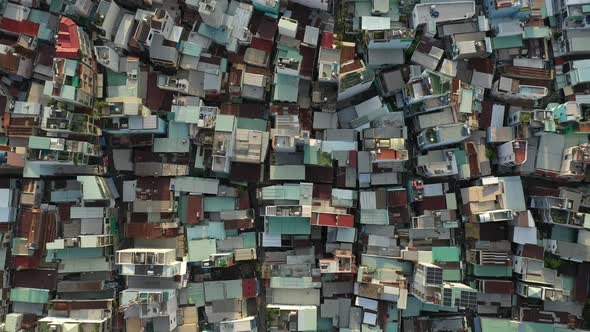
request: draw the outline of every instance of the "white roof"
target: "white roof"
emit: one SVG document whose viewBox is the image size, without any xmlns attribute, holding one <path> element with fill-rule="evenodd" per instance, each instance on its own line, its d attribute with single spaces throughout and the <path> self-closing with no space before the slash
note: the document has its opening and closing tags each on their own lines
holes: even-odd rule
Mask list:
<svg viewBox="0 0 590 332">
<path fill-rule="evenodd" d="M 565 144 L 565 139 L 563 135 L 548 133 L 541 135 L 538 149 L 537 158 L 535 165 L 537 169 L 546 170 L 557 172 L 560 170 Z"/>
<path fill-rule="evenodd" d="M 383 30 L 387 30 L 391 28 L 391 24 L 390 17 L 384 16 L 385 17 L 371 16 L 361 16 L 361 30 L 374 31 Z"/>
<path fill-rule="evenodd" d="M 475 1 L 456 1 L 454 2 L 423 3 L 415 5 L 412 14 L 413 27 L 415 28 L 424 23 L 433 24 L 458 20 L 461 20 L 475 16 Z M 438 15 L 431 15 L 436 11 Z"/>
<path fill-rule="evenodd" d="M 318 42 L 319 34 L 319 29 L 315 27 L 311 26 L 306 26 L 305 31 L 304 38 L 303 42 L 310 45 L 315 46 L 317 46 Z"/>
</svg>

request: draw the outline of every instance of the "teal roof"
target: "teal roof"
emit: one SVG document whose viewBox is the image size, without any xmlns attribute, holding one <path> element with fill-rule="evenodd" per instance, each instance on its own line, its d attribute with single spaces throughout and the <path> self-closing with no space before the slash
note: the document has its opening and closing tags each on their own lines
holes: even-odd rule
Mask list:
<svg viewBox="0 0 590 332">
<path fill-rule="evenodd" d="M 300 62 L 303 60 L 303 56 L 300 54 L 298 49 L 281 44 L 277 44 L 276 51 L 277 49 L 276 57 L 277 61 L 279 57 L 292 59 L 296 62 Z"/>
<path fill-rule="evenodd" d="M 432 247 L 432 257 L 433 261 L 438 262 L 456 262 L 460 261 L 460 247 L 454 246 L 456 247 Z"/>
<path fill-rule="evenodd" d="M 180 46 L 180 52 L 183 54 L 196 57 L 200 57 L 200 56 L 202 52 L 203 48 L 201 45 L 187 41 L 181 41 Z"/>
<path fill-rule="evenodd" d="M 338 228 L 337 233 L 337 239 L 335 239 L 339 242 L 344 242 L 353 243 L 355 239 L 356 232 L 356 228 Z"/>
<path fill-rule="evenodd" d="M 208 226 L 206 225 L 195 225 L 191 226 L 187 226 L 186 229 L 186 239 L 188 240 L 205 239 L 209 238 L 208 233 Z"/>
<path fill-rule="evenodd" d="M 189 125 L 185 123 L 170 121 L 168 127 L 168 138 L 154 138 L 153 152 L 160 153 L 186 153 L 190 151 Z"/>
<path fill-rule="evenodd" d="M 524 39 L 534 38 L 536 39 L 540 38 L 544 38 L 548 39 L 551 35 L 551 31 L 549 27 L 547 26 L 525 26 L 524 29 Z"/>
<path fill-rule="evenodd" d="M 213 40 L 218 44 L 225 45 L 228 43 L 229 35 L 229 29 L 217 29 L 206 24 L 201 23 L 198 28 L 198 33 L 203 36 Z"/>
<path fill-rule="evenodd" d="M 126 86 L 127 84 L 127 77 L 126 73 L 121 73 L 115 72 L 109 69 L 107 69 L 107 76 L 106 74 L 107 82 L 107 86 Z"/>
<path fill-rule="evenodd" d="M 518 34 L 516 35 L 506 36 L 494 37 L 492 40 L 493 48 L 497 50 L 497 49 L 518 48 L 522 47 L 523 45 L 522 35 Z"/>
<path fill-rule="evenodd" d="M 512 266 L 501 266 L 479 265 L 472 265 L 473 269 L 473 275 L 480 277 L 511 277 L 513 272 Z"/>
<path fill-rule="evenodd" d="M 226 238 L 225 228 L 224 227 L 224 223 L 222 222 L 209 222 L 208 224 L 208 228 L 207 233 L 208 231 L 208 237 L 213 239 L 222 240 Z"/>
<path fill-rule="evenodd" d="M 297 234 L 302 235 L 309 235 L 311 232 L 311 228 L 310 219 L 305 217 L 266 217 L 268 224 L 268 234 L 287 235 L 293 235 Z"/>
<path fill-rule="evenodd" d="M 188 296 L 188 304 L 192 304 L 196 306 L 197 307 L 204 307 L 205 305 L 205 297 L 204 284 L 202 283 L 189 283 L 187 298 Z"/>
<path fill-rule="evenodd" d="M 205 298 L 206 302 L 229 299 L 241 299 L 243 295 L 242 279 L 237 280 L 215 281 L 204 282 Z"/>
<path fill-rule="evenodd" d="M 189 262 L 200 262 L 209 259 L 211 255 L 217 253 L 216 248 L 216 239 L 202 239 L 200 240 L 192 240 L 188 241 L 188 256 Z"/>
<path fill-rule="evenodd" d="M 49 149 L 50 147 L 50 138 L 46 137 L 44 137 L 30 136 L 29 139 L 28 143 L 28 147 L 32 149 Z"/>
<path fill-rule="evenodd" d="M 234 131 L 234 125 L 236 118 L 235 116 L 231 115 L 220 114 L 216 116 L 215 131 L 230 132 Z"/>
<path fill-rule="evenodd" d="M 551 239 L 554 240 L 575 243 L 577 242 L 578 230 L 576 229 L 556 224 L 554 224 L 552 228 L 551 235 Z"/>
<path fill-rule="evenodd" d="M 420 316 L 420 312 L 422 308 L 422 302 L 413 296 L 409 295 L 407 299 L 406 309 L 402 310 L 402 317 L 409 317 Z"/>
<path fill-rule="evenodd" d="M 204 198 L 204 206 L 203 210 L 206 212 L 210 212 L 231 211 L 236 210 L 236 198 L 232 197 L 207 196 L 206 196 Z"/>
<path fill-rule="evenodd" d="M 40 40 L 51 41 L 54 35 L 54 31 L 48 28 L 47 24 L 50 20 L 51 14 L 48 12 L 36 9 L 31 9 L 28 20 L 40 24 L 39 30 L 37 36 Z"/>
<path fill-rule="evenodd" d="M 42 304 L 48 303 L 49 299 L 49 290 L 44 289 L 28 288 L 11 288 L 10 291 L 10 300 L 14 302 L 22 302 Z"/>
<path fill-rule="evenodd" d="M 274 74 L 274 89 L 273 100 L 277 101 L 292 102 L 294 103 L 297 102 L 298 95 L 299 81 L 299 76 L 294 76 L 282 74 Z"/>
<path fill-rule="evenodd" d="M 208 222 L 205 224 L 201 224 L 186 228 L 186 237 L 188 240 L 205 239 L 213 239 L 222 240 L 226 238 L 226 234 L 223 222 Z"/>
<path fill-rule="evenodd" d="M 263 131 L 261 132 L 267 131 L 267 121 L 262 119 L 256 119 L 250 118 L 238 117 L 237 120 L 237 128 L 244 129 L 248 129 L 252 130 Z"/>
<path fill-rule="evenodd" d="M 256 232 L 248 232 L 244 233 L 241 233 L 240 236 L 242 237 L 243 243 L 243 248 L 256 248 Z"/>
<path fill-rule="evenodd" d="M 49 11 L 52 13 L 56 14 L 60 14 L 61 13 L 64 1 L 65 0 L 51 0 L 50 2 L 50 6 Z"/>
</svg>

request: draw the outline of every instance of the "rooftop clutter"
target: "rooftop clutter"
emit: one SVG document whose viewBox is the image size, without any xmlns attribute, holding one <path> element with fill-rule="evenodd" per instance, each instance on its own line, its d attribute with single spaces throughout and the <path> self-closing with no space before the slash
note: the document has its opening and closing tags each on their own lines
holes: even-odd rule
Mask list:
<svg viewBox="0 0 590 332">
<path fill-rule="evenodd" d="M 590 89 L 590 1 L 480 1 L 186 0 L 181 1 L 53 0 L 0 2 L 0 263 L 3 267 L 0 331 L 244 332 L 248 331 L 409 332 L 581 331 L 590 328 L 590 177 Z"/>
</svg>

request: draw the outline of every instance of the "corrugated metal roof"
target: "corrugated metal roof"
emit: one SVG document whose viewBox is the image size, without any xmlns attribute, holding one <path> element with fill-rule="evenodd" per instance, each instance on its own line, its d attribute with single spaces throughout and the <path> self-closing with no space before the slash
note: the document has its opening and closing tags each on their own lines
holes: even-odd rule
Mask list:
<svg viewBox="0 0 590 332">
<path fill-rule="evenodd" d="M 172 181 L 171 187 L 174 191 L 181 192 L 212 194 L 216 195 L 218 192 L 219 180 L 215 179 L 202 178 L 185 176 L 175 177 Z"/>
<path fill-rule="evenodd" d="M 268 233 L 272 234 L 281 235 L 307 235 L 311 234 L 311 228 L 310 219 L 305 217 L 266 217 L 268 229 Z"/>
<path fill-rule="evenodd" d="M 204 284 L 202 283 L 189 283 L 188 292 L 187 297 L 188 295 L 188 303 L 191 304 L 195 305 L 197 307 L 201 307 L 205 306 L 205 295 Z"/>
<path fill-rule="evenodd" d="M 243 298 L 243 291 L 242 282 L 241 278 L 236 280 L 215 281 L 204 282 L 205 297 L 206 302 L 229 299 L 239 299 Z"/>
<path fill-rule="evenodd" d="M 387 209 L 366 209 L 362 208 L 360 215 L 360 223 L 364 224 L 389 225 L 389 215 Z"/>
<path fill-rule="evenodd" d="M 433 261 L 438 262 L 456 262 L 460 261 L 460 247 L 433 247 L 432 250 Z"/>
<path fill-rule="evenodd" d="M 208 260 L 211 254 L 217 253 L 216 248 L 216 240 L 212 239 L 202 239 L 200 240 L 192 240 L 188 241 L 188 254 L 190 262 L 199 262 L 204 260 Z"/>
<path fill-rule="evenodd" d="M 27 288 L 11 288 L 10 291 L 10 300 L 14 302 L 22 302 L 43 304 L 48 303 L 49 299 L 49 290 L 45 289 Z"/>
<path fill-rule="evenodd" d="M 232 197 L 205 196 L 204 199 L 204 212 L 216 212 L 225 211 L 236 210 L 236 198 Z"/>
</svg>

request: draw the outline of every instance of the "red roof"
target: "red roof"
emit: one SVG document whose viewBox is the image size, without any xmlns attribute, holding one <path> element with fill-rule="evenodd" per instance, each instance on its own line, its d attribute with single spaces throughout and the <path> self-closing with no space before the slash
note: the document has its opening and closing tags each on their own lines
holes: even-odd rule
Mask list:
<svg viewBox="0 0 590 332">
<path fill-rule="evenodd" d="M 243 298 L 255 298 L 257 295 L 257 290 L 256 279 L 252 278 L 248 279 L 242 279 Z"/>
<path fill-rule="evenodd" d="M 20 21 L 4 17 L 0 22 L 0 30 L 3 30 L 17 34 L 25 34 L 37 37 L 39 31 L 40 25 L 34 22 L 26 20 Z"/>
<path fill-rule="evenodd" d="M 350 165 L 349 166 L 353 167 L 357 167 L 358 163 L 358 151 L 354 150 L 350 150 L 352 151 L 349 151 L 349 161 Z"/>
<path fill-rule="evenodd" d="M 321 42 L 321 46 L 325 48 L 332 48 L 334 43 L 334 34 L 331 32 L 323 32 Z"/>
<path fill-rule="evenodd" d="M 187 224 L 197 224 L 202 219 L 203 199 L 201 195 L 188 195 L 187 220 Z"/>
<path fill-rule="evenodd" d="M 271 53 L 273 48 L 273 41 L 256 37 L 253 37 L 251 42 L 250 47 L 267 52 L 267 53 Z"/>
<path fill-rule="evenodd" d="M 312 224 L 322 226 L 339 227 L 348 228 L 352 228 L 354 225 L 354 215 L 341 215 L 325 213 L 317 213 L 315 217 L 312 218 Z"/>
<path fill-rule="evenodd" d="M 70 18 L 63 16 L 60 21 L 58 34 L 56 44 L 56 56 L 58 57 L 78 59 L 78 54 L 80 47 L 80 42 L 78 34 L 77 24 Z"/>
</svg>

